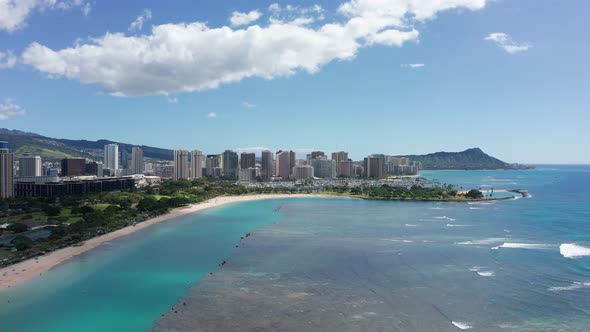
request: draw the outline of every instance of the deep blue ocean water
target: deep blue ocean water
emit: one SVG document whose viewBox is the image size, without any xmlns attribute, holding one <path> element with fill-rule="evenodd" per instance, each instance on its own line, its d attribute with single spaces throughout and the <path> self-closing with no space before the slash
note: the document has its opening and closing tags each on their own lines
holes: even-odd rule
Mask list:
<svg viewBox="0 0 590 332">
<path fill-rule="evenodd" d="M 533 197 L 514 200 L 479 203 L 390 202 L 349 199 L 287 199 L 239 203 L 172 220 L 114 241 L 64 264 L 36 279 L 0 293 L 0 331 L 146 331 L 154 327 L 162 331 L 202 330 L 381 331 L 456 331 L 461 328 L 481 331 L 590 331 L 590 166 L 539 166 L 533 171 L 423 171 L 422 176 L 467 188 L 528 189 Z M 228 263 L 220 270 L 216 264 L 225 259 Z M 252 236 L 241 241 L 240 236 L 252 231 Z"/>
</svg>

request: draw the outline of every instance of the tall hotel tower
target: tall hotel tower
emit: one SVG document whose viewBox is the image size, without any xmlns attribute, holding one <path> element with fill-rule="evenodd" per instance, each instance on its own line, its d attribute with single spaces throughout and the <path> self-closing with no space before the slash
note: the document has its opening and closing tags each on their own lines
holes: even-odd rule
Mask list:
<svg viewBox="0 0 590 332">
<path fill-rule="evenodd" d="M 141 148 L 137 147 L 133 147 L 132 150 L 131 159 L 132 173 L 135 174 L 141 174 L 144 172 L 145 168 L 143 157 L 143 152 Z"/>
<path fill-rule="evenodd" d="M 185 179 L 189 179 L 189 162 L 188 160 L 189 152 L 185 150 L 174 150 L 174 169 L 173 178 L 174 180 Z"/>
<path fill-rule="evenodd" d="M 205 157 L 202 153 L 202 152 L 198 150 L 195 150 L 191 152 L 190 172 L 189 176 L 192 178 L 200 178 L 204 175 L 202 173 L 203 167 L 204 162 L 205 164 Z"/>
<path fill-rule="evenodd" d="M 115 174 L 118 169 L 119 169 L 119 152 L 118 145 L 116 144 L 109 144 L 104 146 L 104 161 L 103 163 L 105 168 L 109 169 L 111 172 L 111 174 Z"/>
<path fill-rule="evenodd" d="M 268 150 L 264 150 L 263 152 L 262 150 L 262 165 L 261 175 L 263 180 L 268 182 L 271 178 L 273 174 L 273 154 L 272 152 Z"/>
<path fill-rule="evenodd" d="M 0 141 L 0 200 L 8 199 L 14 197 L 13 176 L 13 156 L 12 152 L 8 149 L 8 143 L 4 141 Z"/>
</svg>

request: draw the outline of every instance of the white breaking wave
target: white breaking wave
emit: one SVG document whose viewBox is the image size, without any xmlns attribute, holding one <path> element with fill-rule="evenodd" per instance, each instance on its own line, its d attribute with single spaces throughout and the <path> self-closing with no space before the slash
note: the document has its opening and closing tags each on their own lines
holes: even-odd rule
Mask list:
<svg viewBox="0 0 590 332">
<path fill-rule="evenodd" d="M 518 249 L 545 250 L 554 248 L 554 246 L 549 244 L 544 244 L 522 243 L 503 243 L 502 245 L 491 248 L 491 249 L 496 250 L 500 249 L 501 248 Z"/>
<path fill-rule="evenodd" d="M 465 322 L 462 322 L 452 321 L 452 324 L 458 328 L 462 330 L 472 329 L 472 326 Z"/>
<path fill-rule="evenodd" d="M 428 209 L 435 210 L 441 210 L 444 208 L 440 207 L 432 207 L 434 208 L 430 208 Z"/>
<path fill-rule="evenodd" d="M 470 210 L 480 210 L 483 208 L 475 207 L 469 207 Z"/>
<path fill-rule="evenodd" d="M 473 272 L 475 272 L 479 275 L 485 277 L 491 277 L 495 276 L 495 272 L 491 270 L 481 271 L 488 268 L 484 267 L 475 266 L 469 269 L 469 270 Z"/>
<path fill-rule="evenodd" d="M 564 291 L 575 290 L 577 289 L 590 287 L 590 282 L 573 282 L 571 285 L 567 286 L 561 286 L 549 287 L 548 290 L 551 291 Z"/>
<path fill-rule="evenodd" d="M 495 203 L 493 202 L 469 202 L 466 204 L 471 205 L 492 205 Z"/>
<path fill-rule="evenodd" d="M 456 243 L 456 244 L 461 245 L 486 245 L 498 243 L 502 243 L 507 240 L 509 239 L 507 238 L 485 238 L 487 239 L 473 240 L 461 242 Z"/>
<path fill-rule="evenodd" d="M 439 217 L 432 217 L 435 219 L 446 220 L 450 221 L 454 221 L 457 219 L 450 218 L 446 216 L 441 216 Z"/>
<path fill-rule="evenodd" d="M 412 224 L 405 224 L 406 227 L 415 227 L 418 225 Z"/>
<path fill-rule="evenodd" d="M 454 224 L 446 224 L 447 227 L 471 227 L 472 225 L 455 224 Z"/>
<path fill-rule="evenodd" d="M 587 256 L 590 256 L 590 248 L 585 247 L 578 245 L 569 243 L 565 243 L 560 245 L 560 251 L 561 255 L 567 258 L 575 258 Z"/>
</svg>

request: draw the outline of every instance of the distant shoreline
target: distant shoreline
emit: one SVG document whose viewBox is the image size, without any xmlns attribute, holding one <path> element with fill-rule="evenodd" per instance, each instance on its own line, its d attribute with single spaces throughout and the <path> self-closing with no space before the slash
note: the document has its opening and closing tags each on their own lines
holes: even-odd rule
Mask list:
<svg viewBox="0 0 590 332">
<path fill-rule="evenodd" d="M 436 202 L 472 202 L 485 201 L 508 200 L 514 199 L 514 197 L 486 198 L 476 199 L 420 199 L 416 198 L 400 199 L 388 199 L 376 197 L 368 197 L 345 194 L 261 194 L 237 196 L 221 196 L 210 199 L 204 202 L 174 209 L 165 215 L 158 216 L 132 226 L 128 226 L 106 234 L 92 238 L 84 242 L 57 250 L 41 256 L 23 261 L 0 269 L 0 292 L 6 289 L 39 276 L 53 268 L 74 257 L 89 251 L 107 242 L 133 233 L 155 224 L 181 216 L 232 203 L 261 200 L 291 198 L 343 198 L 390 201 L 413 201 Z M 514 192 L 526 197 L 527 193 L 516 189 Z M 506 190 L 497 190 L 497 192 L 506 192 Z"/>
</svg>

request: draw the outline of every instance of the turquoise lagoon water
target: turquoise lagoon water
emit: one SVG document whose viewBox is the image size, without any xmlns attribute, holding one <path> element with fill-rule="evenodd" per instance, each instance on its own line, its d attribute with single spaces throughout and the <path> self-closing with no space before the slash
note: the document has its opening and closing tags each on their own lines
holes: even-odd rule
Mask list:
<svg viewBox="0 0 590 332">
<path fill-rule="evenodd" d="M 385 202 L 348 199 L 288 199 L 240 203 L 169 221 L 112 242 L 64 264 L 32 281 L 0 294 L 0 324 L 2 331 L 148 331 L 213 331 L 245 330 L 260 331 L 456 331 L 464 328 L 479 331 L 589 331 L 590 322 L 590 166 L 541 166 L 531 171 L 423 171 L 424 176 L 467 188 L 528 189 L 533 197 L 507 201 L 476 203 Z M 252 236 L 241 241 L 239 236 L 252 231 Z M 225 258 L 228 262 L 222 269 L 216 265 Z"/>
<path fill-rule="evenodd" d="M 245 204 L 239 203 L 209 210 L 157 224 L 128 236 L 114 240 L 63 264 L 34 280 L 0 293 L 0 331 L 149 331 L 156 319 L 178 301 L 196 281 L 206 274 L 217 271 L 217 265 L 229 256 L 242 235 L 266 224 L 276 221 L 281 215 L 272 212 L 277 202 L 259 201 Z"/>
</svg>

